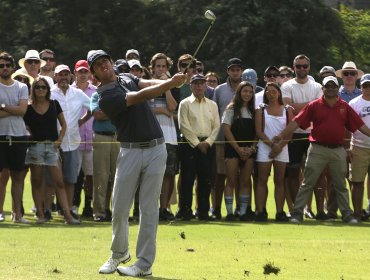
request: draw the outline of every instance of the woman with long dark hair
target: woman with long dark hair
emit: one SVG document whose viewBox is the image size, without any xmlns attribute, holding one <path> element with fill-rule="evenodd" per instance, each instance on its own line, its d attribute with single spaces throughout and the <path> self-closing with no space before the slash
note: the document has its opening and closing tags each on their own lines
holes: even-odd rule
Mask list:
<svg viewBox="0 0 370 280">
<path fill-rule="evenodd" d="M 284 181 L 286 164 L 289 160 L 288 150 L 285 142 L 282 144 L 276 144 L 272 142 L 273 137 L 279 134 L 287 125 L 293 117 L 293 107 L 285 107 L 283 103 L 281 89 L 276 83 L 268 82 L 265 87 L 263 98 L 263 104 L 256 110 L 256 132 L 259 139 L 257 156 L 258 168 L 257 206 L 256 221 L 267 221 L 266 201 L 267 199 L 267 185 L 272 165 L 274 166 L 275 201 L 276 205 L 276 221 L 282 222 L 289 220 L 283 210 L 285 198 L 284 187 Z"/>
<path fill-rule="evenodd" d="M 47 220 L 44 215 L 43 204 L 43 176 L 43 168 L 47 167 L 50 174 L 56 186 L 57 195 L 60 204 L 64 210 L 64 216 L 67 224 L 80 224 L 79 220 L 73 218 L 69 210 L 66 193 L 61 170 L 59 166 L 59 156 L 58 149 L 64 136 L 66 129 L 66 124 L 62 110 L 57 100 L 50 100 L 50 87 L 46 79 L 38 77 L 34 81 L 31 88 L 31 99 L 24 117 L 25 123 L 31 135 L 30 137 L 31 143 L 27 151 L 26 158 L 26 164 L 30 165 L 31 175 L 32 194 L 37 211 L 37 223 L 45 223 Z M 57 120 L 61 128 L 58 134 Z"/>
<path fill-rule="evenodd" d="M 232 221 L 236 219 L 233 213 L 233 200 L 235 188 L 240 185 L 239 199 L 240 209 L 240 221 L 252 221 L 254 214 L 251 209 L 251 177 L 256 153 L 255 115 L 255 102 L 253 85 L 245 81 L 239 84 L 233 99 L 224 112 L 222 120 L 222 125 L 226 139 L 225 148 L 225 159 L 227 182 L 224 192 L 225 203 L 227 210 L 226 221 Z"/>
</svg>

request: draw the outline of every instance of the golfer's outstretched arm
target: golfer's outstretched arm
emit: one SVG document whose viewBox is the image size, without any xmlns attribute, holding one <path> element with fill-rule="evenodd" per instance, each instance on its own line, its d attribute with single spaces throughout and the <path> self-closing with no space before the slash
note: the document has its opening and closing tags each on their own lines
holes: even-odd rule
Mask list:
<svg viewBox="0 0 370 280">
<path fill-rule="evenodd" d="M 144 101 L 152 99 L 158 96 L 164 92 L 178 86 L 183 84 L 186 80 L 186 75 L 181 73 L 177 73 L 171 78 L 167 80 L 161 81 L 161 83 L 144 88 L 139 91 L 135 92 L 131 92 L 127 93 L 126 100 L 127 106 L 129 106 L 144 102 Z"/>
</svg>

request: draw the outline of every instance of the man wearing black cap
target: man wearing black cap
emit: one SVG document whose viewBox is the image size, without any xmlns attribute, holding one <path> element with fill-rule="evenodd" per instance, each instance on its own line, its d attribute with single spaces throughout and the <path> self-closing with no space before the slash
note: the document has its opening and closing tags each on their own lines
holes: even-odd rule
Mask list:
<svg viewBox="0 0 370 280">
<path fill-rule="evenodd" d="M 213 145 L 220 127 L 218 109 L 216 103 L 205 97 L 206 87 L 206 80 L 204 76 L 200 74 L 195 74 L 191 79 L 190 83 L 192 94 L 180 102 L 178 116 L 179 127 L 183 138 L 180 147 L 181 173 L 181 187 L 179 193 L 179 210 L 176 216 L 189 221 L 192 217 L 192 208 L 193 186 L 196 177 L 197 183 L 198 216 L 199 220 L 209 220 L 208 212 L 210 208 L 209 199 L 211 188 L 211 165 L 214 155 Z"/>
<path fill-rule="evenodd" d="M 98 89 L 99 99 L 99 106 L 117 128 L 117 139 L 122 145 L 117 159 L 116 174 L 113 188 L 112 201 L 112 219 L 113 235 L 111 248 L 112 254 L 108 261 L 100 267 L 99 273 L 112 273 L 117 270 L 119 274 L 136 277 L 141 276 L 148 276 L 152 274 L 152 265 L 155 259 L 156 247 L 156 236 L 158 224 L 158 203 L 166 161 L 166 149 L 161 129 L 147 102 L 170 88 L 178 86 L 185 82 L 185 75 L 181 73 L 174 75 L 170 80 L 143 80 L 128 74 L 117 76 L 114 72 L 111 57 L 103 50 L 89 51 L 87 59 L 92 73 L 102 83 Z M 117 267 L 121 262 L 126 263 L 131 259 L 128 247 L 128 222 L 129 214 L 135 193 L 138 187 L 140 188 L 139 194 L 140 204 L 140 229 L 136 249 L 137 261 L 129 267 Z"/>
<path fill-rule="evenodd" d="M 230 58 L 227 63 L 227 72 L 228 76 L 226 82 L 216 87 L 214 92 L 213 99 L 216 103 L 218 107 L 219 116 L 222 116 L 226 107 L 230 102 L 234 96 L 237 88 L 242 79 L 243 68 L 241 59 L 237 58 Z M 224 161 L 224 145 L 225 137 L 222 129 L 220 129 L 217 138 L 217 144 L 215 144 L 216 155 L 215 157 L 216 173 L 212 199 L 213 209 L 213 216 L 218 219 L 221 219 L 221 206 L 223 193 L 224 191 L 226 175 L 226 169 Z M 225 197 L 225 203 L 229 204 L 228 209 L 231 209 L 231 215 L 233 204 L 233 196 L 229 197 Z M 235 213 L 239 213 L 237 209 Z"/>
<path fill-rule="evenodd" d="M 265 83 L 272 82 L 277 83 L 277 79 L 280 74 L 280 73 L 279 69 L 275 66 L 268 66 L 265 71 L 264 74 L 264 79 Z"/>
</svg>

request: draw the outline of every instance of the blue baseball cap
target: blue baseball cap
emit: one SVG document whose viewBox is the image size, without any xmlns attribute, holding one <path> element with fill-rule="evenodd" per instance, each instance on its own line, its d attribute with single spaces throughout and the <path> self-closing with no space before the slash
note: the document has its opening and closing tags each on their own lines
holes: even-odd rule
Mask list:
<svg viewBox="0 0 370 280">
<path fill-rule="evenodd" d="M 245 69 L 242 74 L 242 80 L 250 83 L 255 86 L 257 83 L 257 74 L 255 70 L 250 68 L 246 69 Z"/>
</svg>

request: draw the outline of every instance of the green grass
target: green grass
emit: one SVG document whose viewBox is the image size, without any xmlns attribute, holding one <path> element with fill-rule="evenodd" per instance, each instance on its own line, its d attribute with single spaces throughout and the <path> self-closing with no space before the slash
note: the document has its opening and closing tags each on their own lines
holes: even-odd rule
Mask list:
<svg viewBox="0 0 370 280">
<path fill-rule="evenodd" d="M 271 220 L 266 224 L 252 223 L 200 222 L 196 221 L 190 222 L 160 223 L 157 241 L 157 256 L 153 268 L 153 279 L 311 279 L 370 279 L 369 257 L 370 247 L 370 222 L 353 226 L 345 225 L 340 222 L 328 223 L 319 223 L 315 221 L 306 221 L 301 225 L 277 224 Z M 7 221 L 0 224 L 0 279 L 117 279 L 118 274 L 106 275 L 99 275 L 97 271 L 110 255 L 111 227 L 110 223 L 95 223 L 85 220 L 81 226 L 65 226 L 61 217 L 56 216 L 51 223 L 40 226 L 36 225 L 20 225 L 9 222 L 9 212 L 7 212 Z M 133 223 L 130 227 L 130 253 L 135 260 L 135 245 L 139 224 Z M 24 200 L 26 212 L 32 207 L 30 187 L 26 185 Z M 265 275 L 263 266 L 270 264 L 280 269 L 278 274 Z M 10 210 L 10 190 L 9 185 L 5 209 Z M 274 209 L 273 200 L 270 196 L 268 209 Z M 180 237 L 181 231 L 185 233 L 185 240 Z M 34 221 L 31 215 L 27 213 L 27 218 Z M 270 210 L 270 217 L 274 217 L 274 213 Z"/>
</svg>

